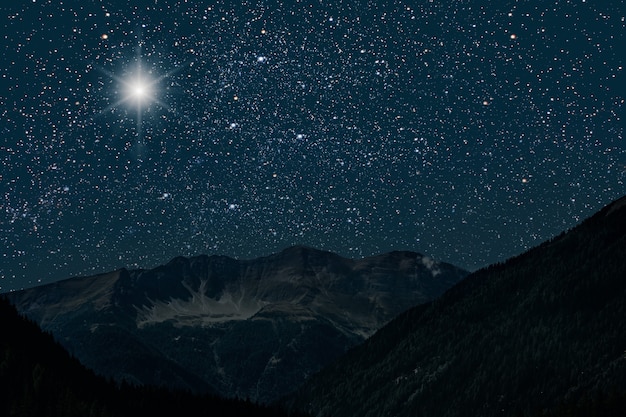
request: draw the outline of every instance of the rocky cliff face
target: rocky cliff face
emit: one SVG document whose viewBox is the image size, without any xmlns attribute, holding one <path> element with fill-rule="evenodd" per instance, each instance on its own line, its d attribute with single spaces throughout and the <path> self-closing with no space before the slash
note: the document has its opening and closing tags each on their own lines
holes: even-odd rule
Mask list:
<svg viewBox="0 0 626 417">
<path fill-rule="evenodd" d="M 412 252 L 395 252 L 357 260 L 343 258 L 335 254 L 303 247 L 292 247 L 269 257 L 243 261 L 221 256 L 186 258 L 176 258 L 166 265 L 150 270 L 122 270 L 92 277 L 72 279 L 11 294 L 11 299 L 19 309 L 55 335 L 58 340 L 86 365 L 101 374 L 138 383 L 155 384 L 198 391 L 213 391 L 226 396 L 244 397 L 263 402 L 271 401 L 297 388 L 308 377 L 372 334 L 399 313 L 413 306 L 433 299 L 467 275 L 466 271 Z"/>
</svg>

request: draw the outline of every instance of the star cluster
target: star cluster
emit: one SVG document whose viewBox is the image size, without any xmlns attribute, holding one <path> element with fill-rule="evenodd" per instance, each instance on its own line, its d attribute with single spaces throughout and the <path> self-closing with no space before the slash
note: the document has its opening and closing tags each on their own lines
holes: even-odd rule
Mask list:
<svg viewBox="0 0 626 417">
<path fill-rule="evenodd" d="M 126 267 L 152 267 L 178 255 L 223 254 L 243 258 L 263 256 L 294 244 L 304 244 L 355 257 L 397 249 L 411 249 L 472 269 L 503 260 L 569 227 L 625 192 L 626 160 L 623 135 L 625 12 L 622 1 L 562 0 L 554 2 L 457 0 L 240 2 L 144 1 L 129 5 L 123 1 L 31 0 L 1 6 L 0 35 L 3 39 L 0 84 L 0 290 L 4 291 L 67 277 Z"/>
</svg>

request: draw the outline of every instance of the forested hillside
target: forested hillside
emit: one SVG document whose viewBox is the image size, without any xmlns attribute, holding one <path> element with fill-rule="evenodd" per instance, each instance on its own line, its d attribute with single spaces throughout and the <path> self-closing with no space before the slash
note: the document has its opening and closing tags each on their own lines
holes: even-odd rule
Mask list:
<svg viewBox="0 0 626 417">
<path fill-rule="evenodd" d="M 404 416 L 427 415 L 447 417 L 468 415 L 497 416 L 623 415 L 626 386 L 626 219 L 626 199 L 620 199 L 571 231 L 502 264 L 494 265 L 471 275 L 434 302 L 408 311 L 382 329 L 365 343 L 315 377 L 290 401 L 298 408 L 319 416 Z"/>
</svg>

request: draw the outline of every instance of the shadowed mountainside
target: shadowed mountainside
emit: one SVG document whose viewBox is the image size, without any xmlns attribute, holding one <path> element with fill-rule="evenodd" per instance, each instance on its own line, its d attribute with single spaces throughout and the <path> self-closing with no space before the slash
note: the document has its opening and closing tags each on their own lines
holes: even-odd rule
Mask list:
<svg viewBox="0 0 626 417">
<path fill-rule="evenodd" d="M 318 416 L 338 415 L 343 417 L 436 415 L 443 417 L 465 416 L 468 411 L 481 416 L 593 415 L 602 416 L 621 416 L 626 405 L 626 237 L 626 196 L 608 206 L 575 228 L 519 256 L 472 274 L 434 302 L 414 308 L 402 314 L 361 345 L 311 379 L 297 394 L 286 401 L 292 406 Z"/>
<path fill-rule="evenodd" d="M 287 416 L 284 412 L 275 408 L 260 407 L 244 401 L 222 399 L 207 395 L 201 397 L 181 392 L 176 392 L 150 387 L 132 387 L 128 385 L 118 386 L 95 375 L 73 358 L 48 334 L 44 334 L 36 324 L 18 315 L 17 311 L 4 298 L 0 297 L 0 409 L 0 415 L 9 417 L 44 416 L 82 417 L 87 416 L 112 417 L 128 417 L 140 415 L 159 416 L 187 415 L 254 416 Z"/>
</svg>

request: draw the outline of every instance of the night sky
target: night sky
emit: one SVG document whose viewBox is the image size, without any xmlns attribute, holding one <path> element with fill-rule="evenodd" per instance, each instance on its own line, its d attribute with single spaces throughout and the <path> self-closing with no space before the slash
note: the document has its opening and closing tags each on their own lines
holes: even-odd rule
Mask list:
<svg viewBox="0 0 626 417">
<path fill-rule="evenodd" d="M 176 1 L 14 0 L 0 6 L 1 69 L 0 90 L 0 292 L 79 275 L 87 275 L 120 268 L 154 267 L 178 255 L 221 254 L 242 258 L 264 256 L 298 243 L 356 258 L 393 250 L 414 250 L 471 270 L 508 258 L 567 229 L 626 192 L 626 148 L 623 141 L 625 12 L 624 1 L 477 1 L 473 0 L 369 1 L 202 2 Z"/>
</svg>

